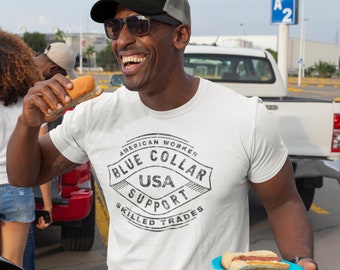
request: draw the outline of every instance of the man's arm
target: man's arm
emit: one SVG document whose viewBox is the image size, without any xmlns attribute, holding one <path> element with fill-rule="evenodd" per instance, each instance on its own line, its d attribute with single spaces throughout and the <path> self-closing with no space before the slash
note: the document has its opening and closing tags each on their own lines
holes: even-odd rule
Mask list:
<svg viewBox="0 0 340 270">
<path fill-rule="evenodd" d="M 49 104 L 53 104 L 57 108 L 62 107 L 61 103 L 69 102 L 70 98 L 66 93 L 65 88 L 73 89 L 72 83 L 62 75 L 55 75 L 52 79 L 40 82 L 30 89 L 24 99 L 23 106 L 23 113 L 18 119 L 17 124 L 9 142 L 7 148 L 7 169 L 9 181 L 12 185 L 25 187 L 39 185 L 46 182 L 60 174 L 77 166 L 77 165 L 67 160 L 55 147 L 47 133 L 39 138 L 40 127 L 42 123 L 56 120 L 60 116 L 58 115 L 51 117 L 45 115 L 51 109 Z"/>
<path fill-rule="evenodd" d="M 295 183 L 293 171 L 290 159 L 288 158 L 278 174 L 268 181 L 258 184 L 251 183 L 254 189 L 262 201 L 268 215 L 268 219 L 270 223 L 280 252 L 283 258 L 287 260 L 294 259 L 295 256 L 301 256 L 311 258 L 313 258 L 313 239 L 312 230 L 305 207 L 297 191 Z M 315 265 L 308 259 L 304 259 L 299 262 L 306 270 L 316 270 Z"/>
</svg>

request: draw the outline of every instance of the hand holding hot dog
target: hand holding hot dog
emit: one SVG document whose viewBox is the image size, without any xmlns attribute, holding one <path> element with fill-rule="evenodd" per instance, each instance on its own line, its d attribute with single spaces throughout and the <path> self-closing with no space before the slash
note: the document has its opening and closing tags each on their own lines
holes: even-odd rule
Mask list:
<svg viewBox="0 0 340 270">
<path fill-rule="evenodd" d="M 62 113 L 66 109 L 74 106 L 81 102 L 99 95 L 102 93 L 102 89 L 96 87 L 94 79 L 92 76 L 82 76 L 71 81 L 59 74 L 58 74 L 51 78 L 51 79 L 36 83 L 34 87 L 30 88 L 24 99 L 24 109 L 22 119 L 28 126 L 34 127 L 39 126 L 43 123 L 52 121 L 58 118 Z"/>
</svg>

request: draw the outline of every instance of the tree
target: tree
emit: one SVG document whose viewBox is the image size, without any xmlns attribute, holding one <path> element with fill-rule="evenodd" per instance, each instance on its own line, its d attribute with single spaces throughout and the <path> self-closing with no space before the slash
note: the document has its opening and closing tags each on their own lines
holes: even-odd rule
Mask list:
<svg viewBox="0 0 340 270">
<path fill-rule="evenodd" d="M 89 67 L 95 67 L 95 63 L 93 63 L 95 59 L 93 59 L 93 58 L 95 51 L 94 46 L 88 46 L 85 51 L 84 54 L 84 61 L 88 66 Z"/>
<path fill-rule="evenodd" d="M 268 49 L 264 49 L 271 54 L 274 58 L 277 63 L 278 53 L 269 48 L 266 48 Z"/>
<path fill-rule="evenodd" d="M 23 36 L 23 39 L 26 44 L 34 51 L 37 53 L 41 53 L 44 52 L 45 48 L 47 47 L 47 43 L 45 35 L 37 32 L 29 33 L 30 32 L 25 32 Z"/>
<path fill-rule="evenodd" d="M 65 43 L 65 33 L 61 30 L 58 28 L 56 30 L 54 41 L 57 42 L 61 42 Z"/>
<path fill-rule="evenodd" d="M 323 61 L 319 60 L 319 62 L 315 63 L 312 67 L 308 68 L 308 71 L 306 72 L 313 74 L 313 73 L 318 75 L 319 77 L 326 78 L 331 78 L 332 76 L 336 71 L 336 65 Z"/>
<path fill-rule="evenodd" d="M 97 65 L 104 68 L 105 70 L 114 71 L 118 71 L 119 69 L 116 58 L 115 57 L 112 50 L 111 44 L 112 43 L 108 41 L 107 44 L 104 49 L 97 54 Z"/>
</svg>

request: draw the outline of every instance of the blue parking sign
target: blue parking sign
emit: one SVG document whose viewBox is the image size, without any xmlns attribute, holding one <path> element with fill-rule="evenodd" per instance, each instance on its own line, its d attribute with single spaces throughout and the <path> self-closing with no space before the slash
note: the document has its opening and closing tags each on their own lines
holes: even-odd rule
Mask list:
<svg viewBox="0 0 340 270">
<path fill-rule="evenodd" d="M 282 24 L 280 23 L 289 24 L 297 24 L 298 22 L 297 18 L 298 10 L 298 0 L 272 0 L 271 7 L 272 12 L 271 21 L 272 24 Z"/>
</svg>

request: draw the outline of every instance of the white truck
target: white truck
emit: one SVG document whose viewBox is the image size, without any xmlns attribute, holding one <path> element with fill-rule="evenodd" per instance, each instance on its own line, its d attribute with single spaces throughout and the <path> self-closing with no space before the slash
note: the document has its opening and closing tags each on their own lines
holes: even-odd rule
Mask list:
<svg viewBox="0 0 340 270">
<path fill-rule="evenodd" d="M 261 98 L 269 110 L 273 112 L 274 116 L 277 121 L 281 135 L 288 149 L 290 157 L 293 163 L 297 188 L 307 210 L 309 210 L 313 201 L 316 188 L 321 188 L 325 177 L 337 180 L 340 185 L 340 101 L 295 97 L 289 96 L 275 61 L 271 54 L 264 50 L 244 48 L 235 48 L 199 45 L 188 45 L 184 55 L 184 66 L 187 73 L 213 81 L 226 86 L 246 96 L 257 96 Z"/>
</svg>

